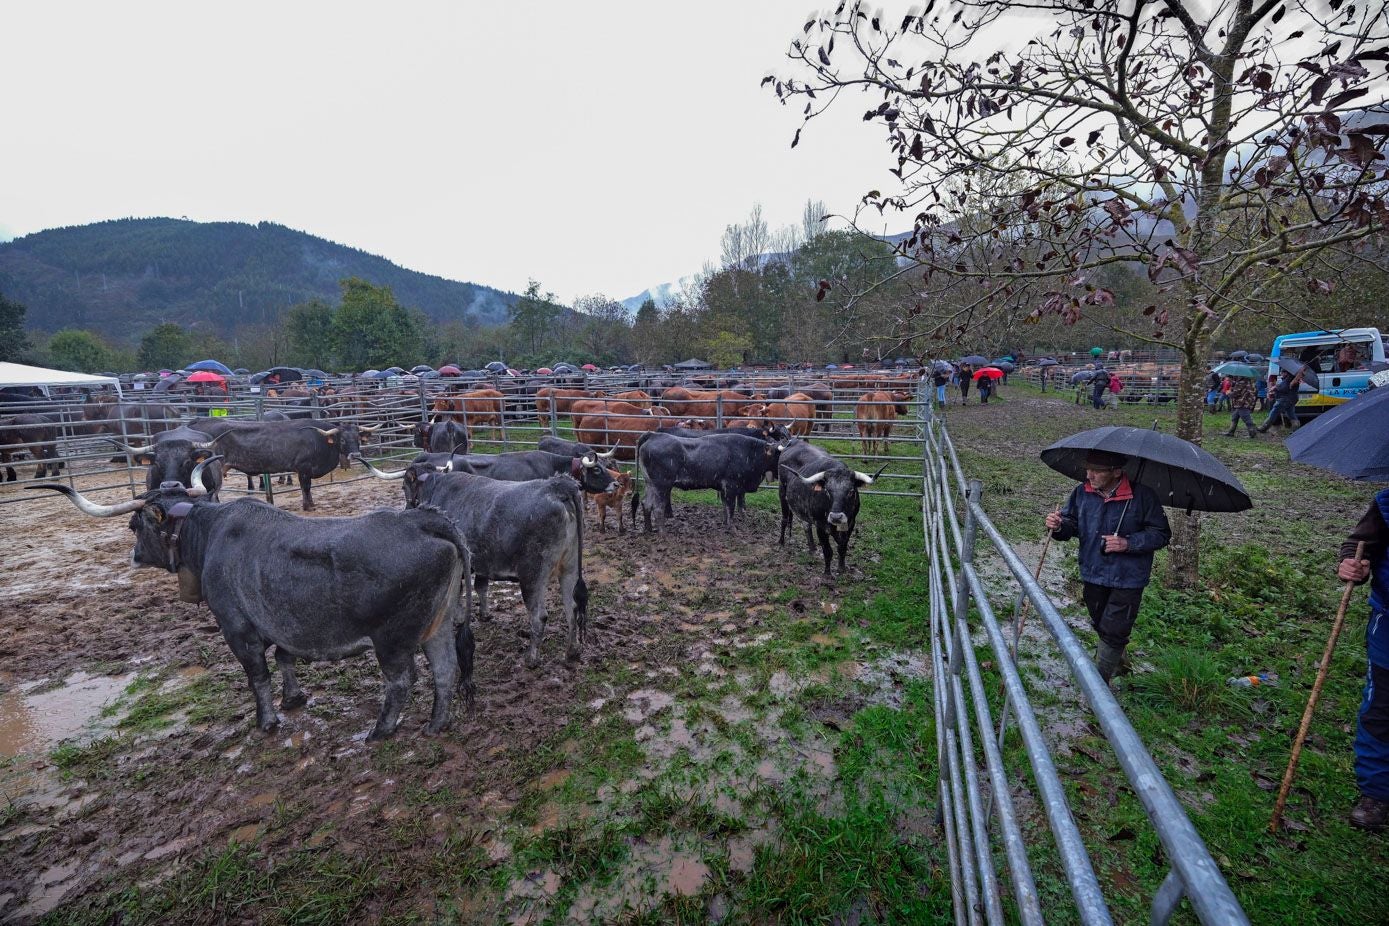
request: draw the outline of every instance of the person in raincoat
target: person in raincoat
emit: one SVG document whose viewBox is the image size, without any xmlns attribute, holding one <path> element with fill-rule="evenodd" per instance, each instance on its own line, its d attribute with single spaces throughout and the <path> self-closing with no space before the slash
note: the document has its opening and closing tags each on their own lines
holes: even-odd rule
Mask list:
<svg viewBox="0 0 1389 926">
<path fill-rule="evenodd" d="M 1340 580 L 1372 584 L 1369 598 L 1370 614 L 1367 629 L 1367 671 L 1354 744 L 1354 766 L 1360 797 L 1350 812 L 1349 821 L 1353 826 L 1373 831 L 1382 830 L 1389 821 L 1389 488 L 1376 493 L 1368 510 L 1340 548 L 1337 574 Z M 1354 558 L 1359 542 L 1366 543 L 1362 559 Z"/>
<path fill-rule="evenodd" d="M 1252 413 L 1256 400 L 1256 393 L 1254 381 L 1245 377 L 1231 377 L 1228 396 L 1231 410 L 1231 421 L 1229 429 L 1223 434 L 1228 437 L 1233 437 L 1239 424 L 1243 423 L 1247 429 L 1249 438 L 1255 438 L 1258 434 L 1253 421 Z"/>
<path fill-rule="evenodd" d="M 1170 543 L 1170 528 L 1159 498 L 1151 488 L 1131 482 L 1124 469 L 1127 457 L 1103 451 L 1089 451 L 1085 460 L 1086 479 L 1071 492 L 1062 510 L 1047 515 L 1046 526 L 1058 542 L 1078 538 L 1082 597 L 1099 640 L 1096 651 L 1096 666 L 1107 684 L 1120 669 L 1146 586 L 1151 578 L 1153 554 Z"/>
</svg>

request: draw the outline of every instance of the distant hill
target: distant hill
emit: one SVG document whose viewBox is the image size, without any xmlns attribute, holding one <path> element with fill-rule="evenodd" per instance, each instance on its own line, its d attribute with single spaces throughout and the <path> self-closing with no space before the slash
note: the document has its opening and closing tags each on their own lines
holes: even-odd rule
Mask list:
<svg viewBox="0 0 1389 926">
<path fill-rule="evenodd" d="M 166 218 L 116 220 L 44 231 L 0 244 L 0 292 L 27 307 L 27 325 L 46 331 L 79 326 L 127 341 L 162 322 L 209 326 L 224 336 L 243 326 L 274 323 L 287 307 L 317 297 L 335 304 L 339 297 L 338 280 L 352 275 L 390 288 L 401 305 L 420 309 L 433 320 L 486 324 L 504 323 L 517 295 L 477 284 L 450 280 L 404 269 L 385 259 L 275 224 L 203 223 Z"/>
</svg>

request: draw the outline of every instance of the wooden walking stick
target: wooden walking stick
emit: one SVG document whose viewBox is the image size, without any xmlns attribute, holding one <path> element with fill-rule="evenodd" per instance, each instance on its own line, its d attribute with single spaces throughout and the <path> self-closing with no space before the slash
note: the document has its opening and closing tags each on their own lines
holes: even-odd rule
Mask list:
<svg viewBox="0 0 1389 926">
<path fill-rule="evenodd" d="M 1331 657 L 1341 631 L 1350 598 L 1356 585 L 1355 581 L 1347 580 L 1327 645 L 1293 745 L 1289 763 L 1282 780 L 1269 827 L 1270 832 L 1276 833 L 1280 828 L 1283 810 L 1293 780 L 1303 744 L 1328 671 Z M 1363 541 L 1357 545 L 1354 558 L 1357 563 L 1363 558 L 1365 545 Z"/>
<path fill-rule="evenodd" d="M 1014 633 L 1010 655 L 1016 661 L 1017 649 L 1030 603 L 1030 598 L 1023 591 L 1021 606 L 1014 627 Z M 1048 528 L 1034 576 L 1034 580 L 1040 581 L 1040 575 L 1044 567 L 1046 556 L 1051 542 L 1053 538 L 1052 531 Z M 1062 505 L 1058 504 L 1054 507 L 1054 513 L 1059 513 Z"/>
</svg>

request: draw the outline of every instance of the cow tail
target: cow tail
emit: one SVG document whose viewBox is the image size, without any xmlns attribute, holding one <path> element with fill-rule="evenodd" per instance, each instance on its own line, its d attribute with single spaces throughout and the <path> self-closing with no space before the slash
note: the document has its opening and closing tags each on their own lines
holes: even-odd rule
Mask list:
<svg viewBox="0 0 1389 926">
<path fill-rule="evenodd" d="M 587 609 L 589 594 L 583 574 L 583 548 L 584 522 L 583 491 L 570 480 L 566 480 L 569 502 L 575 518 L 578 549 L 578 576 L 574 591 L 573 608 L 578 631 L 579 640 L 581 644 L 586 642 Z"/>
<path fill-rule="evenodd" d="M 470 549 L 464 536 L 456 521 L 442 508 L 422 502 L 417 508 L 438 515 L 446 529 L 435 531 L 435 535 L 452 543 L 458 554 L 461 567 L 461 589 L 464 603 L 463 624 L 455 629 L 455 646 L 461 671 L 465 663 L 471 666 L 474 645 L 470 627 L 473 611 L 473 573 Z M 463 679 L 472 675 L 470 671 L 459 677 Z M 469 706 L 471 706 L 472 693 L 468 692 Z"/>
</svg>

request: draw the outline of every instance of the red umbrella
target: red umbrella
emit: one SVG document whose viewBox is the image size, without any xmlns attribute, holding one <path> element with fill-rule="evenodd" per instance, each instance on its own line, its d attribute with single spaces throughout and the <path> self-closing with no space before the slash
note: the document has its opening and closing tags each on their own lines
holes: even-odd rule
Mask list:
<svg viewBox="0 0 1389 926">
<path fill-rule="evenodd" d="M 439 367 L 438 372 L 440 376 L 460 376 L 462 372 L 457 366 L 450 364 Z"/>
<path fill-rule="evenodd" d="M 219 374 L 211 371 L 198 371 L 189 375 L 185 381 L 191 383 L 208 382 L 225 383 L 225 377 Z"/>
<path fill-rule="evenodd" d="M 591 363 L 587 363 L 581 366 L 581 370 L 588 372 L 598 372 L 598 367 Z"/>
<path fill-rule="evenodd" d="M 973 379 L 976 381 L 983 377 L 987 377 L 991 379 L 998 379 L 1004 376 L 1004 372 L 995 367 L 984 367 L 973 373 Z"/>
<path fill-rule="evenodd" d="M 547 367 L 540 367 L 535 372 L 540 375 L 552 375 L 553 371 Z"/>
</svg>

